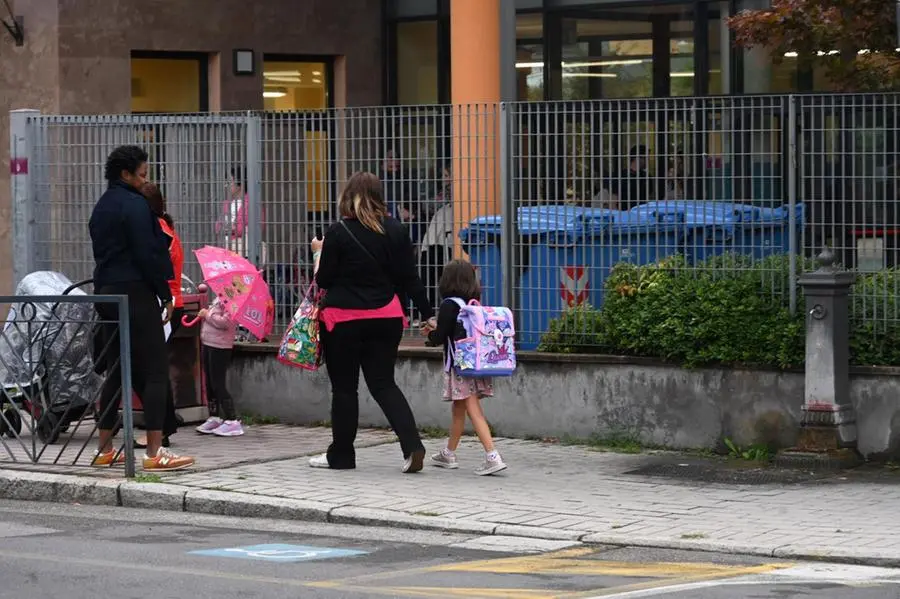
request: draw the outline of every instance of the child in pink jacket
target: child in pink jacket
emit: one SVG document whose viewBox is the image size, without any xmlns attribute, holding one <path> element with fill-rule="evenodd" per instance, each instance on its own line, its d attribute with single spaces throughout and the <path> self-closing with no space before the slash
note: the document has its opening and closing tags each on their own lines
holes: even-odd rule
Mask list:
<svg viewBox="0 0 900 599">
<path fill-rule="evenodd" d="M 230 318 L 220 301 L 216 298 L 209 308 L 200 311 L 199 316 L 202 320 L 201 335 L 203 366 L 207 384 L 207 392 L 210 409 L 210 417 L 195 430 L 201 433 L 227 437 L 243 435 L 244 431 L 242 425 L 235 412 L 233 399 L 226 386 L 228 369 L 231 361 L 237 325 Z"/>
</svg>

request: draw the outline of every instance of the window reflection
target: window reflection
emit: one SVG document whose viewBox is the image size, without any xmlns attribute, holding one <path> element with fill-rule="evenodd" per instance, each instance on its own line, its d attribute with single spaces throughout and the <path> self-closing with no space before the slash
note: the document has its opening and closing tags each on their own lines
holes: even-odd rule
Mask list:
<svg viewBox="0 0 900 599">
<path fill-rule="evenodd" d="M 263 60 L 264 87 L 263 92 L 265 110 L 278 111 L 305 110 L 321 110 L 328 107 L 328 99 L 327 64 L 320 62 Z"/>
<path fill-rule="evenodd" d="M 544 99 L 544 82 L 545 74 L 543 52 L 543 16 L 537 13 L 517 14 L 516 23 L 517 55 L 516 60 L 517 86 L 517 99 L 521 101 L 540 101 Z"/>
<path fill-rule="evenodd" d="M 397 99 L 399 104 L 407 105 L 424 104 L 436 104 L 438 100 L 438 28 L 437 21 L 402 22 L 397 24 Z"/>
</svg>

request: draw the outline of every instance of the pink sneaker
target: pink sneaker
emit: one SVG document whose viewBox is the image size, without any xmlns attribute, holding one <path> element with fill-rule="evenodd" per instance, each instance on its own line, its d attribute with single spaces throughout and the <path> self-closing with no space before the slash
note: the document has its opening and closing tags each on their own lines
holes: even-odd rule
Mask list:
<svg viewBox="0 0 900 599">
<path fill-rule="evenodd" d="M 219 427 L 212 431 L 213 435 L 224 437 L 242 436 L 244 432 L 241 422 L 236 420 L 229 420 L 223 422 Z"/>
<path fill-rule="evenodd" d="M 198 432 L 204 434 L 211 434 L 218 428 L 223 424 L 223 419 L 216 417 L 209 417 L 206 421 L 195 429 Z"/>
</svg>

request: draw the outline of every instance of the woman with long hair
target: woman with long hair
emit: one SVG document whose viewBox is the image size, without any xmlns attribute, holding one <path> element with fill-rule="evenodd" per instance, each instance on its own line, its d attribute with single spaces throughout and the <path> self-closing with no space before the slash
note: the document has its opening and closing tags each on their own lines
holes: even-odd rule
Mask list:
<svg viewBox="0 0 900 599">
<path fill-rule="evenodd" d="M 166 201 L 159 187 L 153 183 L 147 182 L 140 189 L 142 195 L 146 198 L 151 210 L 158 220 L 161 230 L 167 241 L 170 259 L 172 263 L 174 277 L 168 283 L 173 299 L 173 315 L 170 322 L 171 332 L 169 338 L 170 342 L 180 325 L 184 312 L 184 302 L 181 284 L 184 260 L 184 253 L 180 239 L 175 230 L 174 220 L 167 211 Z M 178 424 L 174 401 L 174 394 L 171 383 L 167 386 L 165 418 L 163 428 L 162 447 L 170 447 L 170 437 L 177 432 Z M 142 439 L 135 439 L 135 447 L 140 448 L 146 448 L 146 436 Z"/>
<path fill-rule="evenodd" d="M 311 459 L 310 466 L 319 468 L 351 469 L 356 467 L 354 444 L 358 425 L 358 381 L 361 368 L 369 390 L 399 438 L 404 460 L 401 472 L 412 473 L 422 470 L 425 454 L 412 411 L 404 395 L 395 382 L 394 371 L 398 350 L 407 321 L 397 293 L 403 293 L 412 299 L 425 320 L 433 317 L 433 310 L 416 270 L 411 239 L 404 226 L 396 219 L 388 215 L 380 180 L 373 173 L 359 172 L 350 178 L 339 200 L 340 220 L 329 228 L 322 240 L 314 239 L 311 245 L 319 265 L 315 281 L 326 293 L 320 315 L 324 358 L 332 388 L 332 442 L 326 453 Z"/>
</svg>

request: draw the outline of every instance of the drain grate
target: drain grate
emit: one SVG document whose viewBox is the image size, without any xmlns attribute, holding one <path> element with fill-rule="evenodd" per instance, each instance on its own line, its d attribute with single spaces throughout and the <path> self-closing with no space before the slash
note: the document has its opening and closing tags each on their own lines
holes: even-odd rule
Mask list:
<svg viewBox="0 0 900 599">
<path fill-rule="evenodd" d="M 736 468 L 724 463 L 666 463 L 651 464 L 624 473 L 630 475 L 675 479 L 696 482 L 744 485 L 791 484 L 820 481 L 837 475 L 833 472 L 829 473 L 825 472 L 815 473 L 806 471 L 772 468 Z"/>
</svg>

